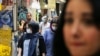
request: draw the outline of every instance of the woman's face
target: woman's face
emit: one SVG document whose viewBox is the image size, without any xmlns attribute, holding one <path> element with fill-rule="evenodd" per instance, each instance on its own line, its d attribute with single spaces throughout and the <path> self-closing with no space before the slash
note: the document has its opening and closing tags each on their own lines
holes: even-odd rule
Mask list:
<svg viewBox="0 0 100 56">
<path fill-rule="evenodd" d="M 70 50 L 71 55 L 76 56 L 87 56 L 85 55 L 89 56 L 92 55 L 98 50 L 100 41 L 99 31 L 94 24 L 92 18 L 93 18 L 92 15 L 92 8 L 91 6 L 87 1 L 71 0 L 68 4 L 65 11 L 66 12 L 64 16 L 64 19 L 65 23 L 64 21 L 63 31 L 64 41 L 67 48 L 68 46 L 69 52 Z"/>
<path fill-rule="evenodd" d="M 57 24 L 56 23 L 52 23 L 51 27 L 52 26 L 51 28 L 54 32 L 56 30 L 57 26 Z"/>
</svg>

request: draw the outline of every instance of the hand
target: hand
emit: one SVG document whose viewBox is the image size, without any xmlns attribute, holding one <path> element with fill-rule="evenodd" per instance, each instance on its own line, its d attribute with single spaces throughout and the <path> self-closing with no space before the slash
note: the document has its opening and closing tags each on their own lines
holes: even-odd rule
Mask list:
<svg viewBox="0 0 100 56">
<path fill-rule="evenodd" d="M 18 54 L 17 56 L 21 56 L 22 49 L 21 48 L 17 48 Z"/>
<path fill-rule="evenodd" d="M 25 21 L 23 20 L 22 19 L 21 24 L 25 24 Z"/>
<path fill-rule="evenodd" d="M 19 53 L 17 56 L 21 56 Z"/>
<path fill-rule="evenodd" d="M 42 53 L 42 56 L 46 56 L 46 54 L 44 53 Z"/>
</svg>

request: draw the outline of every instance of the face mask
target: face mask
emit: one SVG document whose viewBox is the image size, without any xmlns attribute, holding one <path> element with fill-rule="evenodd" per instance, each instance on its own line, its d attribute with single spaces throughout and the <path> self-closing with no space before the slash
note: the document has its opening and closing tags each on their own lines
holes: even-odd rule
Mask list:
<svg viewBox="0 0 100 56">
<path fill-rule="evenodd" d="M 52 28 L 55 32 L 56 28 L 56 27 L 52 26 Z"/>
<path fill-rule="evenodd" d="M 32 33 L 31 29 L 27 28 L 29 29 L 26 29 L 27 34 L 28 33 Z"/>
<path fill-rule="evenodd" d="M 43 23 L 44 21 L 45 23 L 47 16 L 43 16 L 42 19 Z"/>
<path fill-rule="evenodd" d="M 46 22 L 46 19 L 41 20 L 44 22 Z"/>
</svg>

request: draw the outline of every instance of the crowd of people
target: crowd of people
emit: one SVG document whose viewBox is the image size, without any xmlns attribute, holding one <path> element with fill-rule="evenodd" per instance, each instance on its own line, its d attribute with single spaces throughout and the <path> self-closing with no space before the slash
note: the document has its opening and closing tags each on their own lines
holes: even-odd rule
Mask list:
<svg viewBox="0 0 100 56">
<path fill-rule="evenodd" d="M 46 15 L 41 18 L 43 20 L 39 23 L 38 23 L 32 19 L 32 17 L 31 13 L 28 12 L 26 16 L 27 18 L 27 20 L 21 20 L 19 23 L 19 31 L 20 37 L 18 43 L 17 52 L 18 50 L 18 56 L 52 56 L 53 55 L 52 51 L 53 52 L 52 50 L 52 46 L 53 44 L 52 45 L 54 33 L 56 29 L 57 23 L 57 19 L 56 18 L 52 19 L 49 23 L 48 18 L 48 16 Z"/>
<path fill-rule="evenodd" d="M 42 17 L 42 22 L 38 23 L 36 23 L 33 19 L 32 21 L 32 17 L 31 13 L 27 13 L 27 20 L 25 21 L 23 20 L 20 22 L 19 29 L 21 33 L 21 38 L 19 39 L 18 46 L 18 56 L 100 56 L 100 0 L 66 0 L 68 1 L 64 4 L 62 12 L 59 18 L 54 18 L 50 21 L 48 21 L 48 16 L 46 16 L 46 15 Z"/>
</svg>

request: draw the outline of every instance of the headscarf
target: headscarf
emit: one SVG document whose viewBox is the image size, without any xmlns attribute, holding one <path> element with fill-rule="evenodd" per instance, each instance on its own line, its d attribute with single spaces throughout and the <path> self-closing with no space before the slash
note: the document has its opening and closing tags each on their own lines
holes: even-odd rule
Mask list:
<svg viewBox="0 0 100 56">
<path fill-rule="evenodd" d="M 32 32 L 32 34 L 34 34 L 38 32 L 39 30 L 39 24 L 35 22 L 31 22 L 27 25 L 31 28 Z"/>
<path fill-rule="evenodd" d="M 57 24 L 57 18 L 56 20 L 55 18 L 51 20 L 50 25 L 50 29 L 54 32 L 55 32 L 52 28 L 52 24 L 55 23 Z"/>
</svg>

